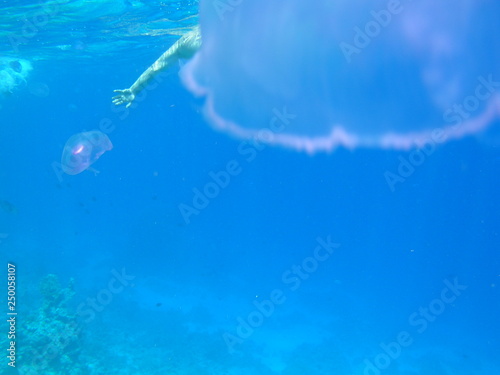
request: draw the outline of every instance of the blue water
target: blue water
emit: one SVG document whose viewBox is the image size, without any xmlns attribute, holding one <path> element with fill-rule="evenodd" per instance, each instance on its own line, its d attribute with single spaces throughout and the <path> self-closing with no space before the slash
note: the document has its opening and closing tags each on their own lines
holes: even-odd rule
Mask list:
<svg viewBox="0 0 500 375">
<path fill-rule="evenodd" d="M 177 39 L 176 31 L 196 24 L 197 2 L 147 3 L 104 0 L 88 3 L 69 1 L 72 11 L 59 12 L 14 52 L 6 31 L 2 36 L 2 56 L 31 62 L 32 72 L 10 92 L 3 93 L 0 100 L 0 252 L 5 281 L 9 262 L 16 265 L 17 288 L 16 367 L 9 366 L 10 359 L 3 357 L 0 374 L 210 374 L 467 375 L 500 373 L 500 330 L 499 181 L 500 153 L 495 138 L 470 137 L 441 144 L 394 184 L 387 183 L 387 172 L 398 174 L 414 153 L 373 149 L 339 150 L 314 155 L 237 140 L 210 128 L 202 113 L 203 100 L 195 97 L 182 86 L 177 68 L 169 70 L 162 83 L 130 110 L 111 105 L 112 90 L 125 88 Z M 99 173 L 89 171 L 73 176 L 65 175 L 57 168 L 65 142 L 74 134 L 97 129 L 103 120 L 114 127 L 109 136 L 114 146 L 93 165 Z M 38 8 L 39 2 L 1 3 L 10 31 L 24 27 L 19 18 Z M 4 353 L 9 350 L 8 323 L 2 323 L 0 342 Z M 7 314 L 7 284 L 1 291 L 3 312 Z M 47 287 L 55 274 L 61 286 Z M 200 192 L 207 192 L 212 198 L 199 198 Z M 194 209 L 186 216 L 183 206 Z"/>
</svg>

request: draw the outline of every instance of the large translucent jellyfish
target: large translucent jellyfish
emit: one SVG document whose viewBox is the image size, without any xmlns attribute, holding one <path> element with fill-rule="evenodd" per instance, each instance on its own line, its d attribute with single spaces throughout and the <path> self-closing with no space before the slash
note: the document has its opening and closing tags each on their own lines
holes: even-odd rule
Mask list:
<svg viewBox="0 0 500 375">
<path fill-rule="evenodd" d="M 76 134 L 69 138 L 64 147 L 61 160 L 61 166 L 64 173 L 71 175 L 75 175 L 80 173 L 87 169 L 107 151 L 111 150 L 113 146 L 107 135 L 99 131 L 95 130 Z"/>
<path fill-rule="evenodd" d="M 338 146 L 407 149 L 430 142 L 440 142 L 483 131 L 500 118 L 500 2 L 496 0 L 390 0 L 386 1 L 358 0 L 305 1 L 301 0 L 201 0 L 200 13 L 203 42 L 201 50 L 182 72 L 183 81 L 190 90 L 205 98 L 205 114 L 214 127 L 240 138 L 256 138 L 260 142 L 285 146 L 309 152 L 328 151 Z"/>
</svg>

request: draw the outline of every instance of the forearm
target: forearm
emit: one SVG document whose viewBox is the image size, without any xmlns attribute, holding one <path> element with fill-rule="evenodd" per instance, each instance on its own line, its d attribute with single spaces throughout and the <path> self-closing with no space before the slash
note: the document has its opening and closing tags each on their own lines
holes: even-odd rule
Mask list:
<svg viewBox="0 0 500 375">
<path fill-rule="evenodd" d="M 130 88 L 130 89 L 135 96 L 142 90 L 154 79 L 156 75 L 162 71 L 167 69 L 179 60 L 179 58 L 175 50 L 174 51 L 175 44 L 168 50 L 157 60 L 145 71 L 141 75 L 134 83 Z"/>
<path fill-rule="evenodd" d="M 180 58 L 189 59 L 197 52 L 201 45 L 201 36 L 199 26 L 198 26 L 186 34 L 176 42 L 157 60 L 143 73 L 141 75 L 131 87 L 130 89 L 135 95 L 147 86 L 154 78 L 157 74 L 177 63 Z"/>
</svg>

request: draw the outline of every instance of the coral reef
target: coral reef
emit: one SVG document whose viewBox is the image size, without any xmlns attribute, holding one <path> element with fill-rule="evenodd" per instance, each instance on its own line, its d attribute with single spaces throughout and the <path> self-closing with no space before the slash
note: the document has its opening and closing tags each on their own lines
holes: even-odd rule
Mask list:
<svg viewBox="0 0 500 375">
<path fill-rule="evenodd" d="M 57 276 L 50 273 L 42 279 L 39 285 L 39 291 L 42 297 L 41 306 L 28 316 L 26 320 L 20 322 L 19 342 L 21 343 L 19 350 L 19 373 L 23 375 L 33 375 L 37 374 L 52 375 L 59 374 L 78 375 L 83 374 L 77 364 L 80 350 L 80 344 L 79 337 L 80 331 L 75 310 L 69 307 L 69 303 L 75 294 L 73 287 L 74 279 L 70 280 L 68 286 L 63 289 Z"/>
</svg>

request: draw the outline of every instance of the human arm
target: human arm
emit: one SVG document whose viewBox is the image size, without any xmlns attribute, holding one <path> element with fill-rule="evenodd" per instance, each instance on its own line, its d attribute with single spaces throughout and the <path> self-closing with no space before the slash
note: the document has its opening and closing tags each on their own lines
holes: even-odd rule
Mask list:
<svg viewBox="0 0 500 375">
<path fill-rule="evenodd" d="M 200 27 L 196 26 L 194 29 L 186 33 L 178 40 L 164 53 L 145 71 L 139 77 L 130 88 L 121 90 L 114 90 L 114 92 L 118 94 L 112 98 L 113 104 L 118 105 L 125 104 L 127 108 L 131 105 L 137 94 L 145 88 L 155 77 L 159 73 L 167 69 L 178 62 L 179 59 L 189 59 L 198 51 L 201 45 L 201 38 Z"/>
</svg>

